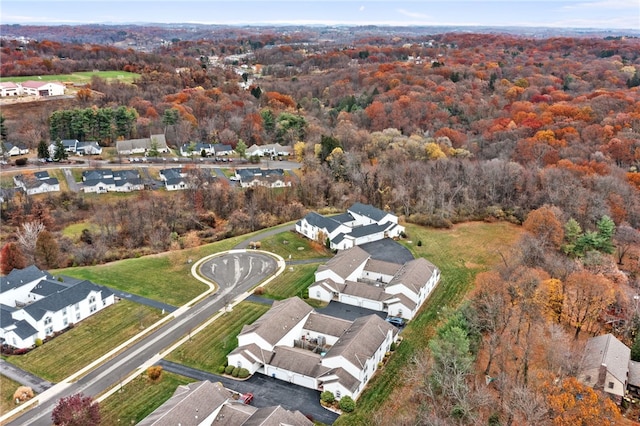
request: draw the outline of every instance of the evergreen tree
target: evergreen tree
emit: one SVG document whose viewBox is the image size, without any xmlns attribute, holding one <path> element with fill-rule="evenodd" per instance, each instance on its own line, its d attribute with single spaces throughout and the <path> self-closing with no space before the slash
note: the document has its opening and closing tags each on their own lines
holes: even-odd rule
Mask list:
<svg viewBox="0 0 640 426">
<path fill-rule="evenodd" d="M 38 158 L 42 158 L 46 159 L 50 158 L 50 154 L 48 144 L 43 140 L 41 140 L 38 145 L 37 150 L 37 154 Z"/>
<path fill-rule="evenodd" d="M 68 158 L 68 154 L 65 150 L 64 146 L 60 140 L 59 139 L 56 143 L 55 148 L 54 155 L 53 157 L 54 161 L 63 161 L 67 159 Z"/>
</svg>

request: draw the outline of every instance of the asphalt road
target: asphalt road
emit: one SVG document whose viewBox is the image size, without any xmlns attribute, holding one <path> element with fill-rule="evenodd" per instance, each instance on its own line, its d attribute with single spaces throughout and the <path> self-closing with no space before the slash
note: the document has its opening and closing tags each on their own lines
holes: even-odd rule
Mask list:
<svg viewBox="0 0 640 426">
<path fill-rule="evenodd" d="M 262 253 L 248 252 L 246 254 L 234 253 L 213 258 L 202 264 L 202 271 L 213 278 L 220 287 L 218 292 L 200 302 L 179 317 L 161 326 L 126 350 L 78 380 L 63 388 L 54 388 L 59 390 L 39 406 L 26 412 L 7 425 L 35 425 L 50 426 L 51 412 L 59 398 L 81 392 L 90 396 L 96 396 L 122 381 L 136 369 L 178 340 L 192 331 L 209 318 L 219 312 L 234 297 L 243 293 L 275 272 L 277 265 L 276 260 Z"/>
</svg>

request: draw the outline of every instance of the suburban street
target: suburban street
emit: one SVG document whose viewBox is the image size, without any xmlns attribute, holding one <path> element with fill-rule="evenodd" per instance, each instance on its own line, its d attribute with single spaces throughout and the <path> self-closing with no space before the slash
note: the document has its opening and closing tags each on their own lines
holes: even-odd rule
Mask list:
<svg viewBox="0 0 640 426">
<path fill-rule="evenodd" d="M 219 291 L 203 300 L 177 318 L 163 325 L 127 349 L 73 383 L 54 386 L 49 392 L 48 398 L 37 407 L 28 411 L 8 424 L 13 425 L 51 425 L 51 412 L 59 398 L 81 392 L 86 395 L 96 396 L 121 382 L 136 369 L 172 345 L 176 341 L 190 333 L 209 318 L 217 313 L 235 298 L 277 271 L 277 263 L 274 258 L 259 252 L 234 252 L 211 258 L 202 264 L 203 273 L 214 279 L 220 287 Z"/>
</svg>

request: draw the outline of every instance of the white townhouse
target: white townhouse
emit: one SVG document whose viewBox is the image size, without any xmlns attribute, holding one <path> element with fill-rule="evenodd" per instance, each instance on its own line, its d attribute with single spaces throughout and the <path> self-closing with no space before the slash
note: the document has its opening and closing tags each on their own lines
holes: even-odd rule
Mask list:
<svg viewBox="0 0 640 426">
<path fill-rule="evenodd" d="M 5 143 L 0 144 L 0 153 L 4 155 L 12 156 L 25 155 L 29 153 L 29 149 L 22 145 L 15 145 L 8 142 L 3 142 Z"/>
<path fill-rule="evenodd" d="M 27 195 L 32 195 L 51 192 L 60 192 L 60 186 L 57 178 L 50 177 L 47 171 L 39 171 L 32 174 L 24 174 L 13 176 L 14 183 L 17 188 L 21 188 Z"/>
<path fill-rule="evenodd" d="M 135 139 L 119 141 L 116 142 L 116 149 L 119 155 L 145 154 L 155 146 L 155 147 L 159 153 L 167 153 L 170 151 L 167 145 L 165 135 L 163 134 L 154 134 L 147 138 Z"/>
<path fill-rule="evenodd" d="M 82 175 L 83 183 L 83 192 L 88 193 L 126 192 L 129 192 L 144 189 L 144 184 L 138 171 L 132 169 L 111 171 L 111 169 L 95 169 L 84 171 Z"/>
<path fill-rule="evenodd" d="M 184 190 L 189 188 L 190 186 L 189 182 L 187 178 L 187 173 L 183 172 L 182 168 L 169 168 L 167 169 L 160 170 L 160 178 L 164 183 L 167 191 Z"/>
<path fill-rule="evenodd" d="M 235 174 L 234 179 L 239 182 L 241 187 L 244 188 L 262 186 L 270 188 L 278 188 L 291 186 L 291 181 L 285 178 L 285 173 L 283 169 L 271 169 L 249 168 L 243 168 L 241 169 L 237 169 Z"/>
<path fill-rule="evenodd" d="M 228 363 L 249 370 L 252 374 L 256 372 L 311 389 L 332 391 L 337 399 L 347 395 L 355 399 L 359 396 L 389 350 L 398 332 L 396 328 L 376 315 L 361 317 L 352 322 L 317 313 L 299 297 L 274 302 L 271 309 L 253 324 L 244 326 L 238 338 L 238 347 L 227 356 Z"/>
<path fill-rule="evenodd" d="M 388 316 L 411 320 L 440 281 L 440 270 L 424 258 L 418 258 L 402 263 L 397 263 L 373 258 L 369 253 L 357 246 L 340 252 L 325 264 L 318 267 L 315 276 L 315 281 L 309 288 L 309 297 L 327 302 L 336 301 L 377 311 L 386 312 Z"/>
<path fill-rule="evenodd" d="M 79 280 L 67 277 L 60 281 L 34 266 L 12 271 L 6 277 L 0 277 L 0 342 L 19 349 L 31 348 L 37 339 L 43 339 L 65 329 L 74 324 L 113 304 L 115 300 L 114 294 L 108 289 L 85 280 Z"/>
<path fill-rule="evenodd" d="M 180 148 L 180 152 L 181 156 L 185 157 L 202 156 L 203 151 L 205 156 L 210 156 L 215 154 L 214 145 L 206 143 L 191 143 L 189 144 L 183 144 Z"/>
<path fill-rule="evenodd" d="M 289 156 L 292 152 L 292 148 L 288 146 L 283 146 L 278 143 L 273 144 L 258 145 L 254 144 L 246 150 L 246 154 L 248 157 L 253 156 L 257 156 L 261 157 L 268 156 L 272 157 L 279 156 Z"/>
<path fill-rule="evenodd" d="M 396 238 L 403 234 L 405 228 L 398 224 L 398 217 L 392 214 L 371 206 L 360 203 L 355 203 L 343 214 L 327 217 L 311 212 L 295 224 L 296 231 L 310 239 L 318 241 L 324 244 L 327 241 L 319 241 L 320 238 L 328 238 L 330 248 L 334 250 L 344 250 L 352 247 L 387 238 Z"/>
</svg>

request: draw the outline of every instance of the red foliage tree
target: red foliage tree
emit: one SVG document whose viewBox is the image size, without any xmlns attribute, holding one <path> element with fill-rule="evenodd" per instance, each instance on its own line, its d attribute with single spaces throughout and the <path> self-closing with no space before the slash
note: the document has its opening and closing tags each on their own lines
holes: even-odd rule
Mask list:
<svg viewBox="0 0 640 426">
<path fill-rule="evenodd" d="M 10 242 L 5 244 L 0 251 L 0 271 L 5 275 L 9 273 L 14 269 L 21 269 L 26 267 L 26 259 L 24 255 L 18 246 L 14 242 Z"/>
<path fill-rule="evenodd" d="M 54 425 L 69 426 L 75 426 L 98 425 L 101 419 L 99 404 L 90 397 L 79 393 L 63 398 L 59 400 L 52 413 L 52 420 Z"/>
</svg>

